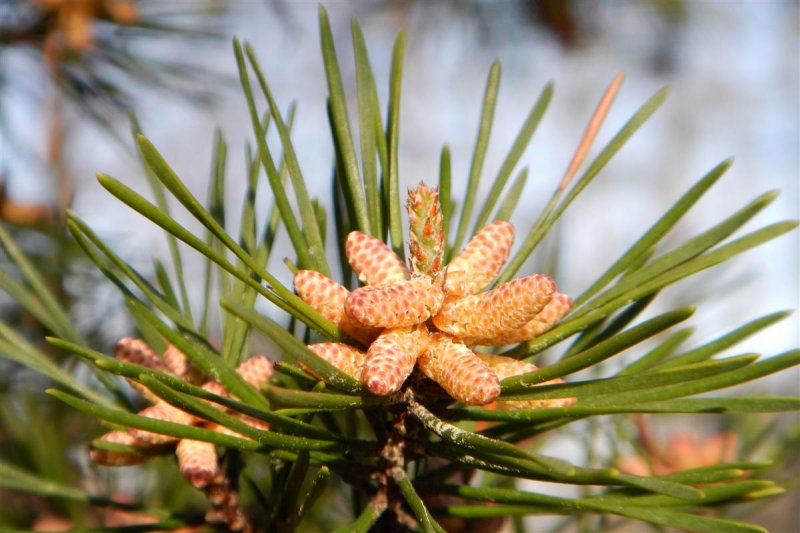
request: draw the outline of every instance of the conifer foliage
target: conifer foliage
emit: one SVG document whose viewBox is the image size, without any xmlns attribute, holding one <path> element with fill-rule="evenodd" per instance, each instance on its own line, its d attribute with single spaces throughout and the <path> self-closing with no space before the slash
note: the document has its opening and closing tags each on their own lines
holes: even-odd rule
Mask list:
<svg viewBox="0 0 800 533">
<path fill-rule="evenodd" d="M 572 427 L 594 428 L 632 444 L 633 425 L 645 436 L 644 414 L 727 415 L 735 422 L 748 414 L 799 410 L 799 398 L 714 393 L 798 365 L 800 353 L 730 355 L 725 350 L 787 315 L 774 312 L 684 351 L 689 332 L 675 327 L 692 317 L 694 307 L 675 308 L 642 321 L 637 318 L 663 288 L 793 230 L 796 221 L 780 222 L 731 237 L 775 197 L 763 195 L 704 232 L 669 249 L 659 242 L 731 165 L 727 160 L 711 170 L 650 225 L 629 249 L 580 294 L 563 294 L 548 273 L 525 272 L 525 264 L 573 201 L 665 100 L 664 89 L 645 103 L 578 174 L 623 80 L 619 74 L 604 93 L 568 168 L 532 227 L 516 228 L 509 222 L 528 173 L 524 168 L 510 181 L 551 100 L 554 88 L 548 83 L 527 115 L 482 203 L 478 194 L 500 78 L 499 63 L 490 68 L 472 163 L 463 194 L 453 194 L 449 147 L 444 146 L 439 174 L 403 193 L 400 186 L 399 125 L 404 35 L 394 42 L 387 111 L 382 111 L 361 28 L 353 21 L 358 127 L 352 122 L 327 13 L 319 9 L 331 134 L 335 151 L 332 207 L 310 196 L 291 137 L 291 112 L 284 116 L 252 47 L 235 40 L 234 51 L 254 133 L 239 235 L 233 236 L 224 210 L 226 141 L 218 134 L 207 203 L 197 200 L 144 135 L 135 138 L 154 191 L 154 202 L 107 174 L 97 178 L 112 196 L 164 230 L 173 252 L 174 271 L 149 280 L 125 262 L 79 217 L 69 212 L 66 224 L 72 238 L 121 292 L 138 329 L 136 337 L 121 339 L 112 355 L 92 348 L 71 323 L 67 311 L 5 229 L 0 228 L 0 241 L 23 281 L 0 276 L 0 285 L 49 330 L 47 352 L 0 327 L 0 352 L 53 380 L 48 394 L 103 425 L 96 439 L 78 445 L 93 461 L 76 487 L 4 461 L 0 462 L 0 487 L 62 500 L 82 510 L 68 514 L 76 528 L 167 530 L 207 525 L 230 531 L 465 531 L 509 522 L 524 531 L 522 517 L 562 516 L 588 530 L 628 521 L 702 532 L 749 532 L 763 529 L 725 513 L 729 507 L 757 502 L 785 491 L 767 476 L 769 463 L 745 450 L 720 452 L 717 442 L 736 443 L 736 438 L 681 439 L 681 450 L 661 452 L 648 439 L 635 460 L 624 460 L 625 449 L 594 450 L 603 438 L 584 439 L 587 460 L 537 451 L 553 435 L 567 436 Z M 157 488 L 124 496 L 112 478 L 90 483 L 91 470 L 109 471 L 117 467 L 142 469 Z M 189 290 L 180 259 L 191 254 L 206 264 L 202 290 Z M 175 201 L 203 225 L 205 235 L 194 234 L 169 213 Z M 283 263 L 271 254 L 275 235 L 285 230 L 295 254 Z M 90 385 L 75 376 L 75 364 L 57 364 L 52 352 L 89 367 L 99 378 Z M 254 200 L 264 177 L 275 201 L 268 211 Z M 572 488 L 558 496 L 526 480 Z M 281 284 L 277 271 L 291 268 L 294 287 Z M 110 524 L 111 513 L 126 513 L 126 526 Z M 252 353 L 265 338 L 272 342 L 265 355 Z M 219 301 L 220 328 L 210 322 Z M 280 142 L 268 142 L 267 130 L 274 129 Z M 401 223 L 404 200 L 410 225 Z M 605 365 L 614 356 L 625 364 Z"/>
</svg>

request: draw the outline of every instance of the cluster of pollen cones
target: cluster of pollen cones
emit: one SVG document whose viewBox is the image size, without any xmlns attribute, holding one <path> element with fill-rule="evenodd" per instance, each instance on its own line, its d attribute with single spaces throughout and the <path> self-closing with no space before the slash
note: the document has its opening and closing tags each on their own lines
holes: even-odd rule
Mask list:
<svg viewBox="0 0 800 533">
<path fill-rule="evenodd" d="M 209 521 L 223 523 L 232 531 L 247 530 L 247 522 L 239 507 L 238 496 L 226 474 L 221 469 L 214 443 L 184 439 L 134 428 L 124 430 L 114 430 L 100 437 L 99 444 L 92 447 L 89 454 L 95 463 L 106 466 L 126 466 L 140 463 L 147 460 L 167 446 L 174 445 L 180 471 L 184 478 L 194 486 L 205 492 L 213 508 L 208 517 Z M 218 381 L 204 380 L 188 361 L 185 355 L 173 346 L 168 346 L 163 356 L 159 356 L 144 341 L 125 337 L 117 343 L 115 357 L 119 360 L 171 374 L 188 382 L 199 385 L 205 390 L 224 397 L 231 395 Z M 186 425 L 201 427 L 243 438 L 247 438 L 213 422 L 198 418 L 164 401 L 139 382 L 129 380 L 129 384 L 152 404 L 138 413 L 144 417 Z M 273 363 L 264 355 L 256 355 L 241 363 L 236 369 L 245 381 L 257 389 L 265 385 L 273 373 Z M 258 430 L 269 430 L 268 425 L 263 421 L 240 414 L 234 414 Z"/>
<path fill-rule="evenodd" d="M 308 345 L 313 352 L 343 372 L 361 381 L 373 395 L 387 396 L 399 391 L 415 368 L 435 382 L 454 399 L 466 404 L 514 408 L 562 407 L 574 404 L 575 399 L 497 401 L 502 379 L 538 370 L 534 364 L 504 356 L 476 353 L 472 346 L 502 346 L 527 341 L 549 330 L 570 310 L 571 299 L 558 291 L 555 283 L 547 276 L 536 274 L 518 278 L 486 291 L 508 259 L 515 233 L 510 223 L 496 220 L 477 232 L 468 245 L 445 266 L 442 216 L 437 191 L 421 184 L 409 194 L 407 206 L 410 223 L 410 269 L 381 239 L 356 231 L 348 234 L 345 250 L 349 263 L 364 285 L 352 292 L 316 271 L 299 269 L 293 280 L 298 296 L 347 334 L 351 343 L 320 343 Z M 142 462 L 174 445 L 180 472 L 194 486 L 204 491 L 213 507 L 208 519 L 235 531 L 247 531 L 250 527 L 238 504 L 237 491 L 221 468 L 214 444 L 131 428 L 114 430 L 97 439 L 89 454 L 98 465 L 125 466 Z M 142 340 L 125 338 L 116 343 L 116 359 L 167 373 L 222 397 L 231 396 L 221 383 L 204 379 L 179 350 L 169 345 L 163 355 L 158 355 Z M 186 412 L 161 399 L 140 382 L 128 381 L 151 405 L 139 412 L 139 416 L 198 427 L 246 438 L 222 426 Z M 246 382 L 258 389 L 267 383 L 273 372 L 273 364 L 265 355 L 256 355 L 240 364 L 236 370 Z M 269 430 L 266 422 L 234 412 L 230 413 L 258 430 Z"/>
<path fill-rule="evenodd" d="M 569 311 L 572 299 L 558 291 L 555 282 L 547 276 L 536 274 L 509 281 L 489 290 L 485 290 L 499 274 L 509 255 L 514 238 L 514 227 L 506 221 L 495 221 L 478 231 L 462 251 L 444 267 L 444 234 L 437 190 L 421 184 L 410 192 L 407 207 L 410 224 L 410 270 L 396 254 L 378 238 L 356 231 L 349 234 L 345 246 L 346 258 L 364 286 L 351 291 L 316 271 L 299 269 L 293 282 L 298 296 L 347 334 L 353 343 L 321 343 L 308 345 L 312 351 L 342 371 L 359 380 L 374 394 L 384 396 L 397 392 L 415 368 L 437 383 L 453 398 L 467 405 L 485 405 L 494 402 L 500 393 L 500 380 L 536 370 L 536 365 L 503 356 L 475 353 L 471 348 L 476 345 L 501 346 L 527 341 L 547 331 Z M 574 403 L 574 398 L 533 402 L 497 402 L 500 407 L 562 406 Z"/>
</svg>

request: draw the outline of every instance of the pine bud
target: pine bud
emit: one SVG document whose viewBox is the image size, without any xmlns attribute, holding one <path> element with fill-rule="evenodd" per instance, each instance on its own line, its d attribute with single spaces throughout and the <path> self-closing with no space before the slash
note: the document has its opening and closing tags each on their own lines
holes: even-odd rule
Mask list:
<svg viewBox="0 0 800 533">
<path fill-rule="evenodd" d="M 208 486 L 212 481 L 219 471 L 218 461 L 214 444 L 209 442 L 181 439 L 176 448 L 176 452 L 179 468 L 183 477 L 196 488 L 202 488 Z"/>
<path fill-rule="evenodd" d="M 549 277 L 537 274 L 510 281 L 490 291 L 447 302 L 433 318 L 433 322 L 438 329 L 459 338 L 492 338 L 509 333 L 521 327 L 535 317 L 549 301 L 556 289 L 556 285 Z"/>
<path fill-rule="evenodd" d="M 311 351 L 344 373 L 356 379 L 360 378 L 362 368 L 365 358 L 365 353 L 349 345 L 342 343 L 318 343 L 307 346 Z M 316 377 L 322 379 L 303 363 L 299 362 L 302 368 Z"/>
<path fill-rule="evenodd" d="M 364 325 L 372 327 L 402 327 L 411 326 L 422 323 L 438 312 L 441 307 L 443 299 L 443 291 L 426 276 L 419 276 L 409 280 L 391 285 L 362 287 L 352 292 L 346 301 L 345 310 L 350 317 Z"/>
<path fill-rule="evenodd" d="M 307 270 L 299 270 L 294 277 L 294 285 L 299 297 L 327 319 L 335 324 L 346 333 L 355 339 L 365 344 L 369 344 L 377 335 L 379 331 L 362 325 L 349 317 L 345 312 L 345 302 L 350 292 L 344 287 L 327 277 L 315 271 Z"/>
<path fill-rule="evenodd" d="M 571 298 L 564 294 L 556 292 L 542 310 L 530 321 L 522 327 L 491 338 L 466 338 L 462 339 L 465 344 L 472 345 L 503 346 L 528 341 L 544 333 L 550 329 L 564 317 L 570 309 L 572 304 Z"/>
<path fill-rule="evenodd" d="M 384 285 L 397 283 L 407 279 L 409 275 L 408 270 L 399 257 L 383 242 L 369 235 L 354 230 L 347 237 L 345 245 L 345 252 L 349 262 L 361 282 L 370 285 Z"/>
<path fill-rule="evenodd" d="M 409 191 L 406 207 L 409 218 L 410 228 L 409 240 L 410 260 L 413 272 L 435 277 L 440 271 L 442 267 L 444 248 L 443 218 L 437 189 L 427 187 L 424 183 L 420 183 L 417 188 Z"/>
<path fill-rule="evenodd" d="M 435 334 L 430 337 L 430 343 L 426 351 L 419 357 L 418 364 L 421 371 L 444 388 L 453 398 L 467 405 L 483 405 L 493 401 L 500 393 L 500 383 L 494 372 L 475 354 L 461 343 L 453 342 L 448 336 L 441 334 Z"/>
<path fill-rule="evenodd" d="M 448 296 L 460 296 L 477 293 L 484 289 L 499 273 L 508 258 L 514 239 L 514 228 L 510 223 L 503 221 L 495 221 L 478 231 L 468 244 L 456 257 L 451 260 L 446 269 L 445 290 Z"/>
<path fill-rule="evenodd" d="M 361 380 L 374 395 L 387 396 L 397 391 L 412 372 L 417 359 L 427 346 L 427 331 L 423 328 L 416 328 L 404 327 L 385 330 L 369 347 L 362 373 Z"/>
</svg>

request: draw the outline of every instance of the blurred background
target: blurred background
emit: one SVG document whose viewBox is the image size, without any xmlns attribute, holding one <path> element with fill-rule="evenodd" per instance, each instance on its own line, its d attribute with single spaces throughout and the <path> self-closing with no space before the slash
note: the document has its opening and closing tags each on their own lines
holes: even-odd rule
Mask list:
<svg viewBox="0 0 800 533">
<path fill-rule="evenodd" d="M 400 123 L 401 186 L 436 180 L 442 143 L 452 148 L 454 192 L 466 181 L 487 72 L 495 58 L 503 63 L 497 112 L 484 171 L 488 185 L 541 88 L 552 79 L 556 96 L 522 161 L 531 171 L 514 223 L 528 228 L 559 181 L 599 96 L 619 69 L 627 78 L 590 157 L 611 137 L 645 100 L 665 84 L 673 88 L 666 104 L 623 149 L 567 213 L 558 228 L 559 237 L 531 268 L 546 265 L 566 294 L 579 294 L 692 184 L 721 160 L 735 155 L 734 167 L 672 233 L 666 244 L 680 242 L 716 223 L 763 192 L 778 189 L 782 194 L 749 228 L 800 216 L 800 3 L 795 0 L 538 0 L 474 0 L 429 2 L 422 0 L 365 0 L 327 2 L 347 91 L 356 98 L 349 21 L 357 16 L 365 32 L 383 106 L 386 102 L 392 41 L 402 28 L 407 38 Z M 293 138 L 311 194 L 329 199 L 332 149 L 325 110 L 326 87 L 319 46 L 316 1 L 255 1 L 0 0 L 0 217 L 19 227 L 53 227 L 65 206 L 75 210 L 142 272 L 152 272 L 151 253 L 169 257 L 162 234 L 109 196 L 95 181 L 95 172 L 109 173 L 142 193 L 149 190 L 133 149 L 127 113 L 134 110 L 145 132 L 198 197 L 205 199 L 214 129 L 218 126 L 230 143 L 228 196 L 233 221 L 245 186 L 244 141 L 252 136 L 246 106 L 238 85 L 230 42 L 233 35 L 253 43 L 280 105 L 298 103 Z M 796 231 L 708 273 L 698 275 L 666 291 L 651 313 L 680 305 L 697 304 L 695 343 L 707 340 L 759 316 L 800 305 L 800 232 Z M 131 329 L 115 291 L 88 270 L 71 265 L 62 275 L 76 321 L 86 334 L 108 346 Z M 736 347 L 736 352 L 778 353 L 800 345 L 800 323 L 794 315 Z M 800 374 L 796 369 L 754 386 L 778 394 L 799 394 Z M 36 232 L 20 231 L 28 248 L 46 252 L 49 241 Z M 276 275 L 288 282 L 290 272 L 276 263 Z M 189 216 L 175 209 L 177 219 L 194 228 Z"/>
<path fill-rule="evenodd" d="M 523 162 L 531 171 L 515 224 L 528 226 L 561 176 L 598 97 L 616 72 L 623 69 L 628 77 L 597 143 L 596 153 L 643 101 L 665 84 L 673 88 L 667 103 L 621 152 L 560 225 L 558 284 L 574 295 L 583 288 L 661 214 L 689 186 L 722 159 L 735 155 L 735 166 L 676 230 L 672 243 L 709 226 L 762 192 L 778 189 L 782 194 L 759 220 L 797 219 L 800 208 L 799 3 L 779 0 L 669 1 L 665 0 L 596 2 L 578 0 L 425 2 L 424 0 L 332 2 L 329 7 L 346 85 L 355 95 L 348 20 L 357 16 L 365 30 L 382 102 L 386 102 L 391 44 L 398 29 L 407 34 L 401 118 L 401 180 L 405 186 L 436 178 L 440 148 L 446 141 L 452 147 L 454 180 L 466 180 L 488 67 L 498 58 L 503 67 L 498 107 L 484 173 L 494 174 L 525 115 L 547 80 L 555 81 L 556 94 Z M 110 198 L 93 179 L 96 172 L 107 173 L 146 193 L 145 177 L 133 154 L 126 111 L 135 110 L 145 132 L 199 197 L 205 197 L 214 127 L 218 125 L 231 144 L 229 198 L 237 202 L 244 184 L 243 141 L 250 137 L 246 107 L 238 86 L 229 40 L 235 35 L 253 43 L 281 105 L 298 104 L 293 138 L 312 194 L 328 198 L 332 151 L 324 108 L 326 93 L 316 27 L 317 1 L 180 2 L 165 10 L 163 3 L 89 0 L 0 1 L 0 167 L 6 211 L 15 206 L 59 207 L 68 204 L 97 228 L 108 233 L 129 258 L 148 264 L 151 250 L 165 246 L 160 234 Z M 712 332 L 768 311 L 798 307 L 799 238 L 796 231 L 708 275 L 700 275 L 669 291 L 672 302 L 687 303 L 713 291 L 713 301 L 702 302 L 697 325 Z M 798 344 L 798 320 L 794 316 L 753 340 L 745 348 L 773 354 Z M 75 27 L 60 46 L 47 46 L 45 16 Z M 85 29 L 64 10 L 71 5 L 88 5 Z"/>
</svg>

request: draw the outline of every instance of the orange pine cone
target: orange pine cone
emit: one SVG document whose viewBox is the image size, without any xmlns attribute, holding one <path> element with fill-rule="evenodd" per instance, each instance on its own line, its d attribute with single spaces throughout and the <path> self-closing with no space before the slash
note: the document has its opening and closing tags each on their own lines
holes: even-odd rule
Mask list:
<svg viewBox="0 0 800 533">
<path fill-rule="evenodd" d="M 345 302 L 350 292 L 344 287 L 319 272 L 308 270 L 299 270 L 294 277 L 294 283 L 296 291 L 299 297 L 327 319 L 335 324 L 346 333 L 355 339 L 365 344 L 369 344 L 379 332 L 372 328 L 366 327 L 347 316 L 345 312 Z"/>
<path fill-rule="evenodd" d="M 427 350 L 419 357 L 418 364 L 421 371 L 444 388 L 453 398 L 467 405 L 483 405 L 493 401 L 500 393 L 500 383 L 494 372 L 475 354 L 461 343 L 453 342 L 448 336 L 441 334 L 433 334 L 430 339 L 430 343 Z"/>
<path fill-rule="evenodd" d="M 343 313 L 344 303 L 349 293 L 347 289 L 321 273 L 311 270 L 298 270 L 294 277 L 294 286 L 299 297 L 330 321 L 337 323 Z"/>
<path fill-rule="evenodd" d="M 551 278 L 536 274 L 517 279 L 503 284 L 495 289 L 480 294 L 472 295 L 445 303 L 438 314 L 433 317 L 433 323 L 440 330 L 459 338 L 471 339 L 476 338 L 492 338 L 504 335 L 521 327 L 534 318 L 549 301 L 557 287 Z"/>
<path fill-rule="evenodd" d="M 181 473 L 184 478 L 197 488 L 202 488 L 208 486 L 212 481 L 219 471 L 218 461 L 214 444 L 208 442 L 183 439 L 178 442 L 176 449 L 176 453 L 179 467 Z"/>
<path fill-rule="evenodd" d="M 112 451 L 91 447 L 89 451 L 90 458 L 97 464 L 105 466 L 128 466 L 138 464 L 152 457 L 145 453 L 129 453 Z M 140 447 L 142 443 L 134 438 L 131 434 L 124 430 L 115 430 L 101 436 L 98 440 L 109 443 Z"/>
<path fill-rule="evenodd" d="M 352 346 L 342 343 L 318 343 L 307 346 L 311 351 L 341 371 L 355 379 L 360 379 L 361 371 L 365 358 L 365 353 Z M 316 377 L 322 379 L 303 363 L 299 362 L 302 368 Z"/>
<path fill-rule="evenodd" d="M 515 376 L 538 370 L 537 366 L 531 363 L 503 356 L 487 354 L 477 354 L 479 358 L 487 364 L 494 372 L 500 381 L 509 377 Z M 553 399 L 523 400 L 501 401 L 496 401 L 496 408 L 500 409 L 517 408 L 532 408 L 565 407 L 575 405 L 577 399 L 573 398 L 557 398 Z M 556 378 L 536 385 L 547 385 L 563 383 L 563 379 Z"/>
<path fill-rule="evenodd" d="M 514 228 L 510 223 L 503 221 L 495 221 L 478 231 L 464 249 L 454 258 L 449 263 L 446 270 L 445 291 L 448 296 L 461 296 L 478 293 L 486 287 L 499 273 L 508 258 L 514 239 Z"/>
<path fill-rule="evenodd" d="M 386 396 L 398 391 L 412 371 L 419 355 L 425 350 L 427 343 L 427 334 L 425 328 L 416 328 L 404 327 L 385 330 L 369 347 L 361 376 L 361 380 L 374 395 Z"/>
<path fill-rule="evenodd" d="M 525 361 L 516 359 L 509 357 L 491 354 L 478 354 L 476 355 L 490 367 L 501 381 L 509 377 L 520 375 L 526 373 L 535 371 L 539 369 L 536 365 Z"/>
<path fill-rule="evenodd" d="M 443 299 L 443 292 L 427 276 L 421 276 L 392 285 L 362 287 L 352 292 L 346 301 L 345 310 L 351 318 L 366 326 L 387 328 L 411 326 L 422 323 L 438 312 L 441 307 Z"/>
<path fill-rule="evenodd" d="M 376 238 L 358 231 L 353 231 L 347 237 L 345 245 L 345 252 L 349 262 L 361 282 L 370 285 L 383 285 L 394 284 L 409 278 L 408 270 L 398 256 L 384 243 Z"/>
<path fill-rule="evenodd" d="M 521 328 L 490 338 L 466 338 L 462 339 L 465 344 L 472 345 L 503 346 L 528 341 L 548 331 L 566 315 L 572 306 L 572 299 L 563 293 L 556 292 L 542 310 L 530 321 Z"/>
</svg>

